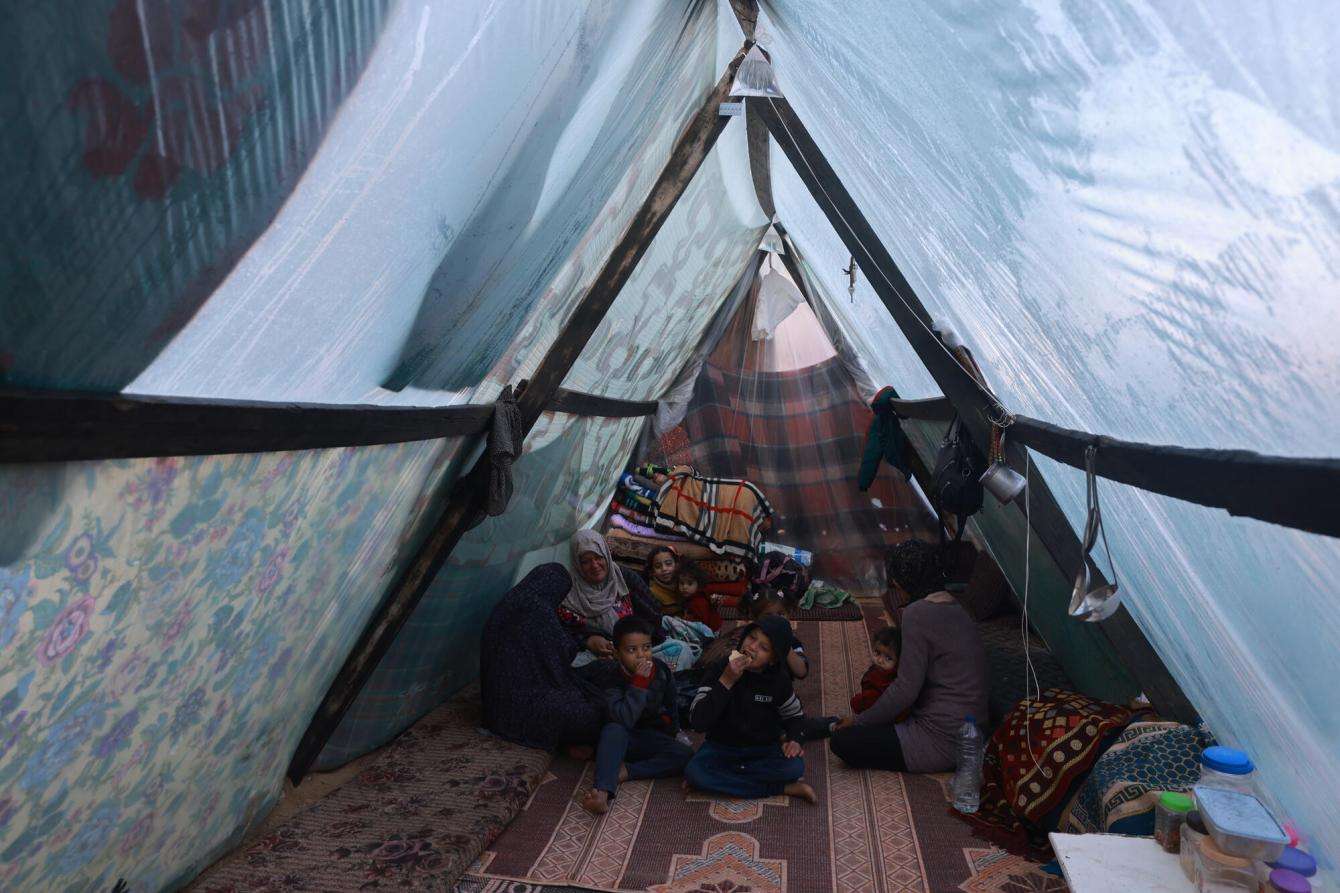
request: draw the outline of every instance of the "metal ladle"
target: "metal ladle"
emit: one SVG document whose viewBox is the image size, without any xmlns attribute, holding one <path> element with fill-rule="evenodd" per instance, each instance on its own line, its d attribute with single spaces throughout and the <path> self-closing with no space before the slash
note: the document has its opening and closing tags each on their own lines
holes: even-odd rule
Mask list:
<svg viewBox="0 0 1340 893">
<path fill-rule="evenodd" d="M 1087 489 L 1087 518 L 1082 548 L 1084 559 L 1077 573 L 1068 612 L 1072 617 L 1087 622 L 1098 622 L 1106 619 L 1116 612 L 1120 605 L 1119 586 L 1102 522 L 1097 486 L 1095 463 L 1097 447 L 1091 443 L 1085 450 L 1086 485 Z M 1109 565 L 1112 569 L 1112 582 L 1090 589 L 1091 581 L 1095 578 L 1101 579 L 1101 571 L 1090 554 L 1096 543 L 1100 533 Z"/>
</svg>

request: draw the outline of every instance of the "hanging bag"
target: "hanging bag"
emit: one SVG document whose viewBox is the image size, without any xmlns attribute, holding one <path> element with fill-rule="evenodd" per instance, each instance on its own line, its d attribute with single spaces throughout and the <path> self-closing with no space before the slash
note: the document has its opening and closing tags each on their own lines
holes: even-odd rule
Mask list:
<svg viewBox="0 0 1340 893">
<path fill-rule="evenodd" d="M 980 480 L 985 468 L 960 418 L 956 415 L 945 435 L 937 454 L 932 476 L 932 491 L 928 496 L 941 519 L 947 514 L 954 514 L 958 520 L 955 543 L 961 538 L 966 520 L 983 506 L 984 491 Z"/>
</svg>

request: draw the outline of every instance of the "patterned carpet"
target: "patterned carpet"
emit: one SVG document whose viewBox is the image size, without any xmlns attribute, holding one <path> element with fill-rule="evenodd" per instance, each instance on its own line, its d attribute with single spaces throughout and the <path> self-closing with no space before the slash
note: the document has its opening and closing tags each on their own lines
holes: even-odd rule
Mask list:
<svg viewBox="0 0 1340 893">
<path fill-rule="evenodd" d="M 358 776 L 315 804 L 215 865 L 189 889 L 203 893 L 258 893 L 264 891 L 447 890 L 524 805 L 552 759 L 549 753 L 503 742 L 479 732 L 478 687 L 473 687 L 427 716 L 386 747 Z"/>
<path fill-rule="evenodd" d="M 806 745 L 807 778 L 821 798 L 815 807 L 783 796 L 755 802 L 681 792 L 679 779 L 631 782 L 623 786 L 611 812 L 597 820 L 577 804 L 591 783 L 592 766 L 565 759 L 554 760 L 519 817 L 483 853 L 456 889 L 462 893 L 559 893 L 570 890 L 644 890 L 662 893 L 771 893 L 775 891 L 981 891 L 985 893 L 1053 893 L 1067 889 L 1061 879 L 1045 874 L 1034 865 L 974 839 L 967 825 L 949 814 L 946 777 L 848 770 L 830 753 L 825 741 Z M 880 624 L 879 609 L 866 608 L 866 624 L 800 621 L 794 624 L 811 657 L 813 672 L 796 687 L 810 714 L 843 713 L 870 659 L 869 630 Z"/>
</svg>

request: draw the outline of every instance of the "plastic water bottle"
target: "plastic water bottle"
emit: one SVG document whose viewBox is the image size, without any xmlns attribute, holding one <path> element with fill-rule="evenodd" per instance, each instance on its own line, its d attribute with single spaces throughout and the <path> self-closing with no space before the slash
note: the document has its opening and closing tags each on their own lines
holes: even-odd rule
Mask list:
<svg viewBox="0 0 1340 893">
<path fill-rule="evenodd" d="M 960 812 L 968 814 L 974 813 L 979 809 L 983 748 L 982 736 L 976 725 L 972 716 L 967 716 L 959 730 L 957 742 L 957 768 L 952 784 L 953 806 Z"/>
</svg>

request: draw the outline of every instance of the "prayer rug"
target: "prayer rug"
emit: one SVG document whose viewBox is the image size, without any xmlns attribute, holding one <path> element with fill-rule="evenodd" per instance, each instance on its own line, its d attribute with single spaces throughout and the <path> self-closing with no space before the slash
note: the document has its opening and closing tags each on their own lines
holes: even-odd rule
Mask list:
<svg viewBox="0 0 1340 893">
<path fill-rule="evenodd" d="M 524 806 L 552 758 L 549 753 L 509 743 L 481 732 L 478 686 L 471 686 L 466 693 L 442 706 L 404 732 L 371 760 L 366 769 L 328 796 L 216 863 L 189 888 L 200 893 L 257 893 L 284 890 L 341 891 L 377 889 L 450 890 L 465 869 Z"/>
<path fill-rule="evenodd" d="M 703 893 L 786 891 L 947 891 L 1065 891 L 1065 884 L 1025 860 L 974 839 L 970 828 L 950 815 L 946 776 L 919 776 L 847 769 L 821 740 L 805 745 L 806 780 L 815 787 L 820 802 L 815 806 L 783 796 L 760 800 L 741 800 L 682 790 L 679 778 L 622 784 L 609 814 L 596 818 L 578 804 L 592 783 L 592 765 L 556 758 L 521 814 L 480 857 L 457 888 L 460 893 L 568 893 L 573 890 Z M 811 674 L 795 685 L 809 715 L 843 714 L 870 661 L 870 633 L 883 623 L 879 609 L 867 606 L 867 624 L 799 621 L 793 623 L 811 658 Z"/>
</svg>

